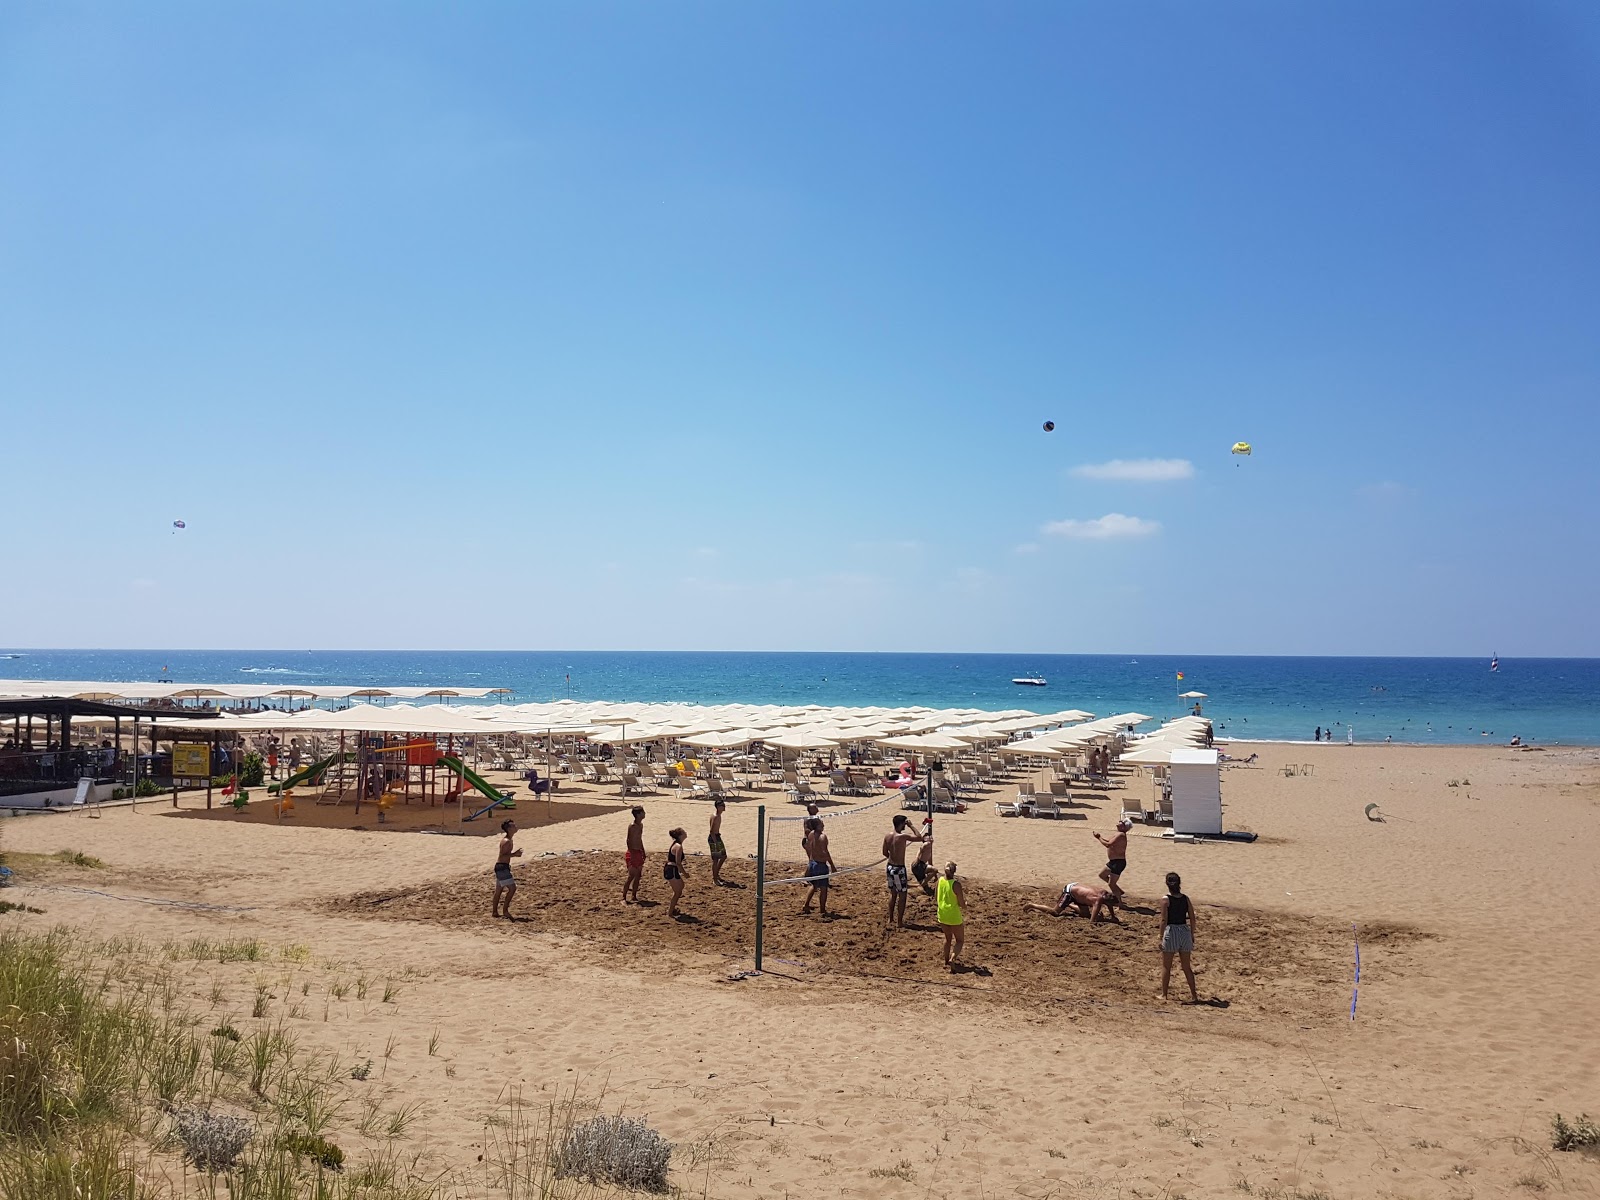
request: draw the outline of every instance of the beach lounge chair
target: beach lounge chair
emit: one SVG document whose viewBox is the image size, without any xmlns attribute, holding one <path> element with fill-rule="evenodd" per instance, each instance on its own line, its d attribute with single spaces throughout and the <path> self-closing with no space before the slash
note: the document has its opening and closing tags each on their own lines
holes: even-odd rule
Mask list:
<svg viewBox="0 0 1600 1200">
<path fill-rule="evenodd" d="M 856 789 L 849 776 L 847 771 L 840 769 L 836 769 L 830 772 L 829 781 L 829 788 L 830 794 L 839 795 L 856 795 Z"/>
<path fill-rule="evenodd" d="M 1066 780 L 1057 779 L 1050 782 L 1050 793 L 1056 803 L 1061 804 L 1070 804 L 1070 797 L 1069 786 Z"/>
<path fill-rule="evenodd" d="M 1017 817 L 1021 815 L 1021 811 L 1020 806 L 1015 803 L 996 802 L 994 807 L 998 816 L 1003 817 Z"/>
<path fill-rule="evenodd" d="M 789 802 L 793 805 L 804 805 L 815 800 L 821 800 L 822 794 L 812 787 L 810 779 L 795 779 L 794 785 L 789 790 Z"/>
<path fill-rule="evenodd" d="M 1019 783 L 1017 793 L 1017 797 L 1018 801 L 1031 801 L 1034 796 L 1034 784 L 1031 778 Z"/>
<path fill-rule="evenodd" d="M 1123 799 L 1120 817 L 1142 825 L 1146 821 L 1146 816 L 1141 803 L 1136 797 L 1128 796 Z"/>
<path fill-rule="evenodd" d="M 1155 818 L 1158 823 L 1171 825 L 1174 820 L 1173 806 L 1170 791 L 1164 790 L 1158 801 L 1158 810 Z"/>
<path fill-rule="evenodd" d="M 1040 796 L 1036 796 L 1034 802 L 1028 815 L 1040 818 L 1046 818 L 1055 819 L 1061 817 L 1061 808 L 1054 799 L 1047 800 Z"/>
</svg>

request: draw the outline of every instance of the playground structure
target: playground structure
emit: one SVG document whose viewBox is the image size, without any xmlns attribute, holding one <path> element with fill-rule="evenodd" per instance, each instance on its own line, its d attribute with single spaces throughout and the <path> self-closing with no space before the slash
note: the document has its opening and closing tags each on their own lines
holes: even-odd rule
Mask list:
<svg viewBox="0 0 1600 1200">
<path fill-rule="evenodd" d="M 316 805 L 352 804 L 358 814 L 364 804 L 376 807 L 380 823 L 395 803 L 437 806 L 455 802 L 462 813 L 460 820 L 469 822 L 498 808 L 515 808 L 515 796 L 492 785 L 454 753 L 453 736 L 444 750 L 433 737 L 361 734 L 352 749 L 341 732 L 339 749 L 280 781 L 269 782 L 266 791 L 277 796 L 276 809 L 280 818 L 294 815 L 296 788 L 311 795 Z M 488 801 L 467 814 L 465 810 L 469 791 Z"/>
</svg>

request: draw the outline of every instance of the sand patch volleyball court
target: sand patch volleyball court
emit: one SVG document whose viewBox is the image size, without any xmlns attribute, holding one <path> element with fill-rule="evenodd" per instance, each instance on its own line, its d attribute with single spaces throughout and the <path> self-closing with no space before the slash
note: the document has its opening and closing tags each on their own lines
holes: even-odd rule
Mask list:
<svg viewBox="0 0 1600 1200">
<path fill-rule="evenodd" d="M 202 1022 L 284 1026 L 306 1047 L 376 1064 L 384 1104 L 416 1106 L 403 1147 L 460 1174 L 462 1196 L 492 1195 L 480 1168 L 511 1095 L 551 1097 L 573 1086 L 653 1125 L 684 1149 L 673 1181 L 695 1196 L 1019 1196 L 1096 1200 L 1244 1195 L 1416 1198 L 1599 1194 L 1600 1163 L 1550 1150 L 1550 1117 L 1600 1111 L 1600 1065 L 1586 1032 L 1600 1026 L 1594 847 L 1600 844 L 1600 772 L 1594 752 L 1260 746 L 1262 768 L 1226 772 L 1227 821 L 1263 835 L 1255 845 L 1184 846 L 1136 835 L 1125 880 L 1135 910 L 1153 908 L 1163 870 L 1178 869 L 1201 908 L 1200 991 L 1226 999 L 1226 1009 L 1157 1003 L 1153 917 L 1133 910 L 1124 929 L 1017 912 L 1015 905 L 1092 876 L 1105 857 L 1090 831 L 1108 829 L 1118 806 L 1103 797 L 1073 822 L 1001 820 L 985 809 L 938 820 L 939 856 L 957 859 L 970 888 L 968 958 L 990 974 L 946 974 L 931 928 L 884 936 L 882 868 L 846 878 L 833 903 L 845 920 L 796 917 L 800 893 L 769 892 L 769 976 L 729 982 L 749 961 L 751 890 L 711 891 L 707 860 L 691 855 L 684 924 L 667 920 L 660 859 L 673 824 L 704 848 L 704 801 L 648 797 L 646 908 L 619 904 L 626 808 L 612 797 L 573 795 L 604 812 L 522 832 L 517 924 L 489 920 L 493 840 L 173 817 L 161 806 L 6 820 L 0 834 L 7 852 L 83 851 L 106 866 L 53 868 L 5 894 L 46 911 L 0 915 L 0 928 L 67 928 L 156 948 L 151 958 Z M 828 821 L 840 866 L 873 863 L 889 812 Z M 728 806 L 729 879 L 752 882 L 757 800 Z M 161 945 L 257 939 L 270 962 L 166 961 Z M 1354 937 L 1364 950 L 1358 1018 L 1350 1020 Z M 928 904 L 913 893 L 910 923 L 930 927 Z M 261 987 L 273 995 L 267 1017 L 249 1016 Z M 1289 778 L 1276 769 L 1292 758 L 1316 770 Z M 1369 823 L 1363 806 L 1377 802 L 1390 820 Z"/>
</svg>

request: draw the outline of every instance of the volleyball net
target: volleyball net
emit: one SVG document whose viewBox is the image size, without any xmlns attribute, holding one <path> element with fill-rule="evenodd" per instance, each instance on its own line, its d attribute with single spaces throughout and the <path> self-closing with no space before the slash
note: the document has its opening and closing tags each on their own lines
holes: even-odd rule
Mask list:
<svg viewBox="0 0 1600 1200">
<path fill-rule="evenodd" d="M 785 875 L 777 878 L 768 878 L 769 856 L 779 865 L 809 858 L 803 846 L 804 835 L 797 836 L 794 844 L 799 853 L 791 856 L 779 838 L 800 833 L 801 826 L 813 816 L 810 812 L 769 814 L 764 804 L 758 810 L 758 829 L 756 863 L 756 912 L 755 967 L 757 971 L 763 970 L 766 889 L 789 885 L 828 885 L 841 878 L 881 869 L 887 860 L 881 856 L 870 862 L 845 866 L 834 865 L 832 871 L 816 874 Z M 824 822 L 824 830 L 854 823 L 855 819 L 868 815 L 881 820 L 903 806 L 905 797 L 897 790 L 867 804 L 816 813 L 816 817 Z M 774 845 L 783 845 L 775 854 Z"/>
</svg>

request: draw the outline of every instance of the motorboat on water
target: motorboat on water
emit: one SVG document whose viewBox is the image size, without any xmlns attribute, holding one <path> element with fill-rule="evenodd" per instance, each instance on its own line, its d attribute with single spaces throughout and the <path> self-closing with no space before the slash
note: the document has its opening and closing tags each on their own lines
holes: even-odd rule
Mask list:
<svg viewBox="0 0 1600 1200">
<path fill-rule="evenodd" d="M 1039 676 L 1031 677 L 1019 677 L 1012 680 L 1012 684 L 1023 686 L 1030 686 L 1043 687 L 1048 685 L 1048 681 L 1044 678 Z"/>
</svg>

